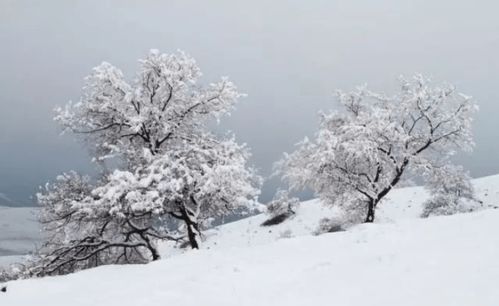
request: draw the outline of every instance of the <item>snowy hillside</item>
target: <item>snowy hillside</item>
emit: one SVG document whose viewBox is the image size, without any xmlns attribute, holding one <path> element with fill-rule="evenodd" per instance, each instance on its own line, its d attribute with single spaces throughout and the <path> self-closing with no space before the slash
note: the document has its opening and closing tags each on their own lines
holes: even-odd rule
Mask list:
<svg viewBox="0 0 499 306">
<path fill-rule="evenodd" d="M 231 223 L 207 232 L 208 240 L 201 246 L 206 248 L 223 247 L 241 247 L 267 243 L 283 237 L 309 235 L 316 230 L 319 222 L 322 218 L 334 216 L 334 209 L 322 206 L 318 200 L 311 200 L 302 203 L 297 209 L 295 217 L 279 225 L 268 227 L 259 226 L 266 220 L 267 216 L 263 214 L 241 220 L 237 222 Z M 422 204 L 429 196 L 423 187 L 408 187 L 393 190 L 386 201 L 378 209 L 376 223 L 390 223 L 402 219 L 419 218 L 422 211 Z M 477 198 L 483 201 L 484 208 L 499 208 L 499 175 L 494 175 L 473 180 Z"/>
<path fill-rule="evenodd" d="M 199 251 L 178 251 L 175 255 L 167 245 L 163 249 L 163 260 L 143 266 L 106 266 L 65 276 L 10 282 L 6 293 L 0 294 L 0 305 L 18 306 L 23 305 L 103 305 L 110 306 L 161 305 L 166 302 L 175 305 L 375 305 L 473 305 L 488 306 L 497 305 L 499 276 L 499 209 L 492 208 L 499 205 L 499 175 L 474 180 L 478 196 L 488 209 L 474 213 L 424 219 L 417 218 L 421 210 L 421 204 L 427 196 L 422 188 L 414 187 L 395 190 L 379 212 L 377 223 L 358 225 L 346 231 L 315 236 L 311 235 L 320 219 L 332 215 L 334 211 L 323 207 L 315 200 L 302 203 L 293 219 L 273 227 L 260 227 L 266 216 L 259 215 L 221 226 L 206 233 L 206 240 Z"/>
<path fill-rule="evenodd" d="M 365 305 L 467 305 L 496 306 L 499 296 L 497 288 L 499 280 L 499 235 L 499 210 L 488 210 L 476 213 L 426 219 L 407 219 L 387 224 L 367 224 L 358 226 L 350 231 L 314 236 L 303 236 L 250 247 L 231 247 L 194 251 L 143 266 L 107 266 L 66 276 L 8 283 L 8 292 L 0 296 L 1 305 L 50 305 L 54 306 L 101 305 L 112 306 L 161 305 L 165 303 L 176 305 Z"/>
<path fill-rule="evenodd" d="M 318 200 L 311 200 L 302 203 L 298 209 L 296 217 L 280 225 L 271 227 L 262 227 L 258 226 L 266 219 L 264 214 L 241 220 L 235 223 L 230 223 L 205 233 L 208 239 L 202 247 L 209 248 L 222 244 L 228 244 L 228 246 L 240 246 L 266 243 L 282 236 L 308 235 L 315 230 L 320 219 L 331 216 L 334 212 L 330 209 L 320 205 Z M 6 255 L 17 255 L 30 253 L 40 238 L 39 228 L 34 215 L 36 208 L 13 208 L 0 206 L 0 266 L 6 262 L 10 262 L 18 257 L 5 258 Z M 421 204 L 427 197 L 426 191 L 420 187 L 409 187 L 394 190 L 390 195 L 388 201 L 381 206 L 377 214 L 378 222 L 388 222 L 402 218 L 409 218 L 418 217 L 421 211 Z M 485 207 L 499 207 L 499 175 L 473 179 L 478 198 L 482 200 Z"/>
</svg>

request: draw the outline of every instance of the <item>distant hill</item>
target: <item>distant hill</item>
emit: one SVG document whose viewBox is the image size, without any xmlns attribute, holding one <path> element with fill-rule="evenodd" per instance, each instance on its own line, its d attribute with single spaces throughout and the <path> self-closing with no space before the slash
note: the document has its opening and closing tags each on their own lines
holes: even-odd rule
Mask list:
<svg viewBox="0 0 499 306">
<path fill-rule="evenodd" d="M 40 240 L 40 235 L 39 224 L 36 219 L 36 215 L 37 209 L 32 207 L 10 207 L 0 206 L 0 256 L 23 255 L 33 251 Z"/>
<path fill-rule="evenodd" d="M 0 192 L 0 206 L 3 206 L 12 207 L 16 206 L 14 202 L 4 193 Z"/>
</svg>

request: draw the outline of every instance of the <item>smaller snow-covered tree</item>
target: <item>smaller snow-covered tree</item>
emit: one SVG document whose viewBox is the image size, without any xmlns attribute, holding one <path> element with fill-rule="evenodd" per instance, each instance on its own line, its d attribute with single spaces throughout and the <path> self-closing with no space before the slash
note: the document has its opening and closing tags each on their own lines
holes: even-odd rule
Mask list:
<svg viewBox="0 0 499 306">
<path fill-rule="evenodd" d="M 288 191 L 283 190 L 279 190 L 276 194 L 271 202 L 266 205 L 266 213 L 270 216 L 266 221 L 262 223 L 262 226 L 266 226 L 275 225 L 281 223 L 295 214 L 295 210 L 300 203 L 299 199 L 295 197 L 289 197 Z"/>
<path fill-rule="evenodd" d="M 66 274 L 74 271 L 106 264 L 144 263 L 160 258 L 156 245 L 157 240 L 174 239 L 160 225 L 161 212 L 142 207 L 138 209 L 127 205 L 127 199 L 123 197 L 116 198 L 112 205 L 106 200 L 113 195 L 118 195 L 121 188 L 127 188 L 129 182 L 123 175 L 119 185 L 113 185 L 114 190 L 106 189 L 110 192 L 103 196 L 102 191 L 105 187 L 113 184 L 112 178 L 115 173 L 101 179 L 110 181 L 105 184 L 101 181 L 97 183 L 103 186 L 90 185 L 90 179 L 72 172 L 67 174 L 60 175 L 55 183 L 47 185 L 38 195 L 38 201 L 42 206 L 40 217 L 43 227 L 45 242 L 32 262 L 28 264 L 29 274 L 38 276 Z M 115 209 L 119 205 L 121 209 Z"/>
<path fill-rule="evenodd" d="M 424 202 L 423 207 L 422 217 L 427 217 L 433 215 L 449 215 L 462 212 L 468 212 L 481 208 L 481 202 L 475 198 L 473 185 L 472 185 L 468 174 L 461 166 L 446 165 L 435 169 L 431 172 L 431 176 L 428 180 L 427 188 L 431 194 L 431 198 Z"/>
<path fill-rule="evenodd" d="M 472 115 L 477 108 L 471 97 L 456 92 L 454 87 L 449 85 L 435 86 L 426 78 L 417 75 L 409 80 L 402 79 L 399 93 L 389 96 L 370 91 L 364 86 L 350 93 L 339 92 L 338 97 L 345 111 L 322 114 L 319 131 L 312 142 L 305 138 L 294 153 L 287 155 L 277 165 L 278 172 L 296 189 L 310 187 L 327 203 L 351 212 L 356 216 L 363 213 L 365 222 L 373 222 L 376 208 L 393 188 L 398 185 L 408 171 L 422 176 L 427 170 L 431 172 L 449 161 L 449 157 L 459 150 L 471 151 L 473 144 L 471 130 Z"/>
</svg>

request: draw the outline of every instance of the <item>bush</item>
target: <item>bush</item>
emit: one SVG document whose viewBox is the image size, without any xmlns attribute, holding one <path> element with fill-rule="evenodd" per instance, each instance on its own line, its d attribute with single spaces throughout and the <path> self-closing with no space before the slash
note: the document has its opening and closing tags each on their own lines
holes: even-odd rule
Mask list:
<svg viewBox="0 0 499 306">
<path fill-rule="evenodd" d="M 279 237 L 277 238 L 282 239 L 292 238 L 293 236 L 293 234 L 291 230 L 289 229 L 286 230 L 279 233 Z"/>
<path fill-rule="evenodd" d="M 11 264 L 8 266 L 0 268 L 0 284 L 19 279 L 22 279 L 31 277 L 31 269 L 29 268 L 32 264 L 31 259 L 29 259 L 23 264 Z"/>
<path fill-rule="evenodd" d="M 482 207 L 482 202 L 476 199 L 474 189 L 467 172 L 460 166 L 448 165 L 444 165 L 433 172 L 432 176 L 429 180 L 429 186 L 427 187 L 432 195 L 431 198 L 424 202 L 421 217 L 425 218 L 434 215 L 450 215 L 458 213 L 470 212 L 478 209 Z"/>
<path fill-rule="evenodd" d="M 464 199 L 459 197 L 452 194 L 438 194 L 423 203 L 423 211 L 420 217 L 426 218 L 430 216 L 447 215 L 452 215 L 457 213 L 461 213 L 470 212 L 474 211 L 481 207 L 481 202 L 473 199 Z"/>
<path fill-rule="evenodd" d="M 335 232 L 344 231 L 345 223 L 341 220 L 337 218 L 324 218 L 320 220 L 319 225 L 315 232 L 314 233 L 315 235 L 319 235 L 325 233 L 330 233 Z"/>
<path fill-rule="evenodd" d="M 295 215 L 295 210 L 299 203 L 299 199 L 295 197 L 290 198 L 287 191 L 278 191 L 274 198 L 267 206 L 266 212 L 270 217 L 260 225 L 265 226 L 270 226 L 280 224 L 294 215 Z"/>
</svg>

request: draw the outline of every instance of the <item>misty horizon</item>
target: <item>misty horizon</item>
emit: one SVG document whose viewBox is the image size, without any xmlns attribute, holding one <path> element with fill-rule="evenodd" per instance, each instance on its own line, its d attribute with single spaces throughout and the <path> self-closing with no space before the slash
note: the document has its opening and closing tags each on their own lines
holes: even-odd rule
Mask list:
<svg viewBox="0 0 499 306">
<path fill-rule="evenodd" d="M 394 93 L 399 75 L 410 76 L 417 72 L 431 76 L 436 83 L 447 82 L 456 85 L 457 90 L 473 97 L 480 107 L 474 121 L 475 149 L 473 153 L 455 157 L 475 178 L 499 173 L 499 163 L 494 153 L 499 152 L 499 143 L 495 134 L 497 126 L 495 115 L 499 110 L 497 84 L 499 77 L 499 21 L 495 15 L 499 5 L 491 0 L 457 4 L 453 1 L 419 2 L 384 1 L 384 5 L 363 2 L 318 1 L 304 4 L 298 1 L 254 1 L 250 3 L 179 1 L 143 1 L 139 4 L 128 1 L 89 1 L 57 1 L 45 2 L 8 0 L 0 2 L 0 104 L 0 203 L 11 202 L 20 206 L 34 205 L 33 197 L 39 187 L 65 171 L 76 170 L 90 175 L 95 171 L 85 147 L 70 134 L 61 136 L 61 130 L 52 119 L 54 107 L 79 100 L 85 77 L 95 66 L 106 60 L 121 69 L 129 81 L 133 78 L 140 58 L 144 58 L 152 47 L 168 54 L 181 49 L 195 58 L 203 73 L 201 84 L 210 84 L 226 74 L 247 97 L 241 99 L 230 117 L 224 117 L 217 129 L 233 131 L 239 143 L 247 143 L 253 155 L 250 163 L 266 178 L 272 173 L 272 165 L 281 158 L 283 153 L 293 151 L 295 143 L 316 133 L 319 121 L 318 111 L 334 110 L 337 106 L 334 95 L 336 89 L 350 90 L 366 82 L 373 90 Z M 278 178 L 272 178 L 264 184 L 260 201 L 264 203 L 271 199 L 280 183 Z M 310 198 L 310 193 L 302 193 L 303 198 Z"/>
</svg>

